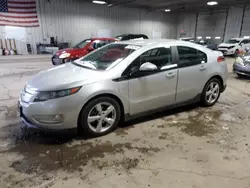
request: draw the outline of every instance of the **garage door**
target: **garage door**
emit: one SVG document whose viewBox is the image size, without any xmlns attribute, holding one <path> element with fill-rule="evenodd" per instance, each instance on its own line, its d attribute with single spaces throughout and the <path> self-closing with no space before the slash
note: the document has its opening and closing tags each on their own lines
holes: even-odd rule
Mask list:
<svg viewBox="0 0 250 188">
<path fill-rule="evenodd" d="M 221 41 L 223 39 L 225 27 L 227 16 L 227 11 L 218 11 L 214 12 L 199 12 L 198 15 L 197 28 L 196 32 L 196 36 L 200 36 L 204 37 L 208 36 L 215 37 L 221 37 Z"/>
<path fill-rule="evenodd" d="M 243 21 L 242 29 L 241 33 L 241 37 L 248 36 L 250 36 L 250 6 L 246 7 L 244 14 Z"/>
</svg>

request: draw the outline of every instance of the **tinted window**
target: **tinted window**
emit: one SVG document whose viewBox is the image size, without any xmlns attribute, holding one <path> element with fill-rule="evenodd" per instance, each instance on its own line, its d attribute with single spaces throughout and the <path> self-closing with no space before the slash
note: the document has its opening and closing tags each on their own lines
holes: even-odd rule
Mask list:
<svg viewBox="0 0 250 188">
<path fill-rule="evenodd" d="M 250 43 L 250 40 L 243 40 L 242 43 L 246 44 Z"/>
<path fill-rule="evenodd" d="M 106 41 L 97 40 L 93 42 L 92 47 L 95 49 L 101 48 L 102 47 L 109 43 L 110 42 Z"/>
<path fill-rule="evenodd" d="M 128 71 L 125 71 L 126 73 L 129 72 L 131 73 L 132 72 L 138 71 L 140 67 L 143 63 L 149 62 L 155 64 L 160 72 L 161 68 L 167 65 L 171 65 L 172 63 L 172 61 L 171 48 L 157 48 L 148 51 L 144 53 L 140 56 L 129 66 Z"/>
<path fill-rule="evenodd" d="M 207 55 L 204 53 L 196 49 L 188 47 L 180 46 L 178 46 L 177 49 L 178 49 L 179 57 L 179 66 L 183 67 L 184 66 L 190 66 L 199 64 L 203 61 L 207 62 Z"/>
<path fill-rule="evenodd" d="M 207 55 L 205 53 L 198 50 L 197 51 L 199 56 L 199 60 L 200 62 L 203 61 L 207 62 Z"/>
</svg>

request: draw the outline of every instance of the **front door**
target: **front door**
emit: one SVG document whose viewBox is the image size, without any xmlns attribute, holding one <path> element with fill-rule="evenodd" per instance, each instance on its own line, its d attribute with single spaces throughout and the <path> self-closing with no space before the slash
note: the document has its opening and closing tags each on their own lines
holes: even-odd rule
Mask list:
<svg viewBox="0 0 250 188">
<path fill-rule="evenodd" d="M 199 96 L 202 92 L 203 88 L 208 80 L 208 72 L 207 68 L 208 64 L 207 63 L 207 54 L 194 48 L 189 47 L 185 46 L 177 46 L 178 53 L 179 57 L 179 65 L 178 63 L 179 71 L 178 84 L 177 89 L 177 93 L 176 102 L 179 103 L 188 101 L 199 97 Z"/>
<path fill-rule="evenodd" d="M 173 63 L 172 53 L 170 47 L 162 47 L 160 48 L 155 48 L 147 51 L 140 56 L 128 67 L 129 81 L 129 90 L 130 110 L 130 114 L 133 115 L 146 111 L 152 110 L 169 105 L 175 104 L 176 88 L 178 75 L 177 64 Z M 140 66 L 147 62 L 149 62 L 156 65 L 158 69 L 157 71 L 142 73 L 139 70 Z"/>
</svg>

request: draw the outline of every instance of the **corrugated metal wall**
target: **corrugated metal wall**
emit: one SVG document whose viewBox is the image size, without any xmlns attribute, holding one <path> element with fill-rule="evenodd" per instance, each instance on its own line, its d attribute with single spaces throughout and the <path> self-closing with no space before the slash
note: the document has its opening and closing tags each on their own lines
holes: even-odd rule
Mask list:
<svg viewBox="0 0 250 188">
<path fill-rule="evenodd" d="M 245 7 L 245 11 L 244 12 L 242 26 L 241 37 L 248 36 L 250 36 L 250 6 L 246 6 L 248 7 Z"/>
<path fill-rule="evenodd" d="M 109 8 L 105 6 L 88 3 L 78 0 L 53 0 L 49 2 L 44 0 L 36 0 L 40 26 L 39 28 L 26 28 L 26 42 L 31 44 L 34 52 L 36 52 L 35 46 L 37 42 L 45 43 L 49 43 L 49 37 L 57 37 L 58 42 L 67 42 L 74 44 L 86 38 L 97 36 L 100 30 L 110 31 L 112 36 L 125 33 L 145 33 L 151 38 L 154 32 L 161 32 L 163 38 L 176 38 L 176 30 L 177 16 L 172 14 L 167 14 L 163 12 L 147 12 L 146 10 L 121 7 L 120 6 Z M 4 28 L 0 26 L 0 31 Z"/>
<path fill-rule="evenodd" d="M 210 36 L 213 38 L 217 36 L 222 38 L 220 39 L 223 39 L 224 36 L 225 26 L 227 18 L 227 11 L 215 11 L 217 12 L 212 11 L 210 12 L 199 12 L 198 17 L 197 28 L 196 35 L 198 36 L 207 37 L 205 36 Z"/>
<path fill-rule="evenodd" d="M 180 37 L 194 37 L 195 35 L 196 19 L 196 13 L 186 13 L 182 12 L 184 13 L 180 13 L 178 23 L 177 36 Z"/>
<path fill-rule="evenodd" d="M 232 7 L 229 9 L 227 23 L 225 34 L 225 36 L 224 40 L 228 40 L 229 38 L 238 37 L 239 37 L 241 28 L 243 12 L 243 6 L 241 7 Z"/>
<path fill-rule="evenodd" d="M 250 6 L 246 7 L 243 21 L 242 23 L 243 15 L 243 6 L 238 6 L 236 7 L 231 7 L 227 10 L 216 11 L 206 12 L 198 12 L 198 16 L 196 12 L 190 13 L 180 13 L 178 21 L 177 34 L 178 37 L 184 36 L 189 37 L 199 36 L 205 37 L 208 36 L 214 37 L 216 36 L 220 36 L 222 40 L 216 40 L 217 44 L 223 40 L 228 40 L 229 38 L 243 36 L 250 36 Z M 241 25 L 243 22 L 242 29 L 241 33 Z"/>
</svg>

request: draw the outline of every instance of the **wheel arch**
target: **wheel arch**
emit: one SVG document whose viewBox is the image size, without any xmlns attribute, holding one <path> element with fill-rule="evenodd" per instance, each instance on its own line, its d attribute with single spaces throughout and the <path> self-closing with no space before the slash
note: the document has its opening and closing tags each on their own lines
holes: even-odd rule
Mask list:
<svg viewBox="0 0 250 188">
<path fill-rule="evenodd" d="M 221 93 L 224 85 L 224 82 L 221 76 L 219 75 L 215 75 L 213 76 L 207 81 L 205 85 L 212 79 L 215 78 L 219 80 L 221 85 Z"/>
<path fill-rule="evenodd" d="M 91 97 L 82 107 L 80 113 L 79 112 L 77 123 L 79 128 L 80 120 L 80 115 L 82 111 L 85 107 L 88 104 L 93 100 L 100 97 L 109 97 L 115 99 L 118 103 L 120 107 L 121 111 L 121 121 L 125 120 L 124 119 L 124 111 L 125 113 L 124 105 L 122 101 L 119 97 L 114 94 L 108 93 L 101 93 L 103 94 L 98 94 L 94 96 Z"/>
</svg>

